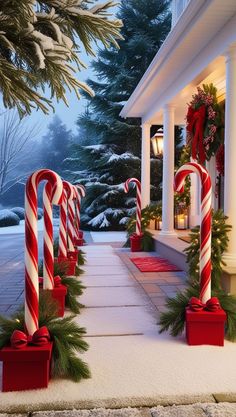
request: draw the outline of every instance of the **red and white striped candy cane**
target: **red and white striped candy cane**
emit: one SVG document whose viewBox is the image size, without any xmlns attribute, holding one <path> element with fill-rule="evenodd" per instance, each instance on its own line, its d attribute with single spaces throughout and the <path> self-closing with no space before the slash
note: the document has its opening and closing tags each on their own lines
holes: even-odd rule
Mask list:
<svg viewBox="0 0 236 417">
<path fill-rule="evenodd" d="M 44 188 L 43 195 L 44 220 L 44 242 L 43 249 L 44 247 L 43 268 L 43 289 L 54 289 L 54 263 L 53 240 L 53 217 L 51 197 L 52 197 L 52 187 L 50 183 L 47 183 Z M 62 181 L 60 177 L 56 174 L 58 176 L 57 180 L 58 185 Z"/>
<path fill-rule="evenodd" d="M 75 216 L 74 201 L 74 186 L 70 183 L 67 181 L 63 181 L 63 185 L 65 190 L 67 194 L 67 199 L 68 205 L 67 210 L 68 208 L 67 223 L 67 232 L 68 250 L 73 252 L 75 251 L 74 244 L 74 220 Z"/>
<path fill-rule="evenodd" d="M 67 258 L 67 193 L 64 187 L 64 180 L 63 183 L 63 188 L 62 203 L 60 207 L 60 211 L 59 230 L 59 240 L 58 257 L 61 258 Z"/>
<path fill-rule="evenodd" d="M 211 204 L 212 189 L 210 176 L 206 169 L 197 163 L 190 162 L 183 165 L 177 172 L 175 176 L 174 187 L 176 192 L 183 192 L 184 188 L 185 177 L 190 174 L 195 173 L 200 177 L 201 183 L 201 216 L 200 239 L 200 300 L 205 304 L 211 297 L 211 217 L 212 213 Z"/>
<path fill-rule="evenodd" d="M 128 193 L 129 189 L 129 184 L 131 183 L 135 183 L 136 185 L 136 193 L 137 191 L 136 198 L 136 233 L 137 235 L 141 235 L 141 184 L 139 180 L 135 178 L 130 178 L 125 182 L 124 187 L 125 194 L 126 193 Z"/>
<path fill-rule="evenodd" d="M 77 188 L 78 192 L 78 197 L 75 201 L 75 205 L 76 219 L 76 232 L 78 239 L 79 237 L 79 232 L 78 234 L 80 227 L 80 220 L 81 202 L 81 198 L 84 197 L 85 197 L 85 187 L 81 184 L 76 184 L 75 187 Z"/>
<path fill-rule="evenodd" d="M 44 180 L 48 181 L 52 187 L 52 193 L 51 200 L 54 205 L 60 203 L 62 192 L 62 182 L 58 180 L 58 175 L 51 170 L 43 169 L 35 172 L 28 178 L 25 190 L 25 323 L 27 334 L 32 335 L 38 328 L 38 323 L 39 291 L 38 268 L 38 248 L 37 225 L 37 209 L 38 203 L 37 192 L 37 188 L 40 182 Z"/>
</svg>

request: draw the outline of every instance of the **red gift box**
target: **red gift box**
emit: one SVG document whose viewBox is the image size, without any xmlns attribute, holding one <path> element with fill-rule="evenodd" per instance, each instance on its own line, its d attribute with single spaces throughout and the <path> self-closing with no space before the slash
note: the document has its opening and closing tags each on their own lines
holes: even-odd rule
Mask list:
<svg viewBox="0 0 236 417">
<path fill-rule="evenodd" d="M 70 260 L 72 260 L 76 262 L 77 264 L 79 250 L 75 249 L 75 251 L 68 251 L 67 254 L 67 258 Z"/>
<path fill-rule="evenodd" d="M 52 289 L 47 290 L 41 289 L 39 290 L 42 291 L 50 291 L 50 293 L 55 300 L 56 300 L 58 305 L 58 309 L 57 313 L 58 317 L 62 317 L 64 316 L 65 306 L 65 297 L 67 293 L 67 288 L 65 285 L 61 284 L 62 285 L 57 286 Z"/>
<path fill-rule="evenodd" d="M 142 251 L 142 240 L 143 234 L 140 235 L 134 234 L 130 236 L 131 250 L 131 252 L 137 252 Z"/>
<path fill-rule="evenodd" d="M 194 311 L 187 307 L 186 310 L 186 337 L 188 345 L 209 345 L 224 346 L 224 340 L 225 324 L 227 317 L 225 311 L 221 309 L 212 312 L 212 311 L 203 310 L 199 311 Z"/>
<path fill-rule="evenodd" d="M 79 239 L 83 239 L 83 231 L 79 230 L 78 232 L 77 230 L 77 234 Z"/>
<path fill-rule="evenodd" d="M 50 374 L 50 363 L 53 343 L 49 342 L 43 346 L 27 346 L 21 349 L 17 349 L 10 347 L 5 347 L 0 350 L 0 360 L 3 361 L 2 388 L 3 392 L 12 391 L 18 391 L 42 388 L 46 388 L 48 385 Z"/>
<path fill-rule="evenodd" d="M 54 258 L 54 262 L 57 263 L 65 263 L 66 265 L 66 275 L 70 276 L 71 275 L 75 275 L 76 261 L 72 259 L 64 258 L 60 258 Z"/>
<path fill-rule="evenodd" d="M 84 240 L 83 242 L 83 237 L 79 238 L 75 238 L 75 245 L 78 246 L 83 246 Z"/>
</svg>

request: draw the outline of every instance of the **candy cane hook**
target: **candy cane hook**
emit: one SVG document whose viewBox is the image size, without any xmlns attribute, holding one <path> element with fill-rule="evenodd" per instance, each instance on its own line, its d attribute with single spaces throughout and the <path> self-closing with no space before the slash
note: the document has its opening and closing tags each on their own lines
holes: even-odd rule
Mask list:
<svg viewBox="0 0 236 417">
<path fill-rule="evenodd" d="M 176 192 L 183 192 L 184 188 L 185 177 L 190 174 L 195 173 L 200 177 L 201 183 L 201 216 L 200 239 L 200 300 L 205 304 L 211 297 L 211 211 L 211 199 L 212 193 L 211 180 L 209 174 L 205 168 L 200 165 L 192 162 L 185 164 L 176 172 L 174 183 L 174 188 Z"/>
<path fill-rule="evenodd" d="M 68 223 L 67 221 L 67 226 L 68 250 L 73 252 L 75 251 L 74 244 L 74 219 L 75 215 L 74 210 L 74 188 L 72 184 L 71 184 L 67 181 L 63 181 L 63 186 L 66 193 L 68 205 L 67 208 L 68 211 L 67 216 Z"/>
<path fill-rule="evenodd" d="M 57 174 L 50 170 L 44 169 L 35 172 L 28 178 L 25 190 L 25 322 L 26 330 L 30 336 L 38 329 L 39 299 L 38 261 L 38 252 L 37 219 L 37 208 L 38 204 L 37 189 L 40 182 L 44 180 L 48 181 L 51 185 L 52 189 L 52 193 L 51 198 L 52 204 L 59 204 L 62 196 L 62 182 L 59 181 Z"/>
<path fill-rule="evenodd" d="M 141 184 L 139 180 L 135 178 L 130 178 L 125 182 L 124 187 L 125 194 L 126 193 L 128 193 L 129 189 L 129 184 L 132 183 L 132 182 L 136 184 L 136 233 L 137 235 L 141 235 Z"/>
<path fill-rule="evenodd" d="M 43 289 L 54 289 L 54 262 L 53 239 L 53 217 L 51 197 L 52 197 L 52 187 L 50 183 L 47 183 L 44 188 L 43 195 L 44 220 L 44 242 L 43 249 L 44 247 L 43 266 Z M 60 182 L 60 187 L 62 187 L 62 181 L 60 177 L 56 174 L 58 185 Z"/>
<path fill-rule="evenodd" d="M 81 184 L 75 184 L 76 189 L 77 187 L 78 193 L 78 197 L 76 201 L 75 202 L 76 221 L 76 231 L 77 235 L 80 228 L 80 220 L 81 202 L 81 198 L 84 197 L 85 197 L 85 192 L 86 194 L 85 187 Z"/>
</svg>

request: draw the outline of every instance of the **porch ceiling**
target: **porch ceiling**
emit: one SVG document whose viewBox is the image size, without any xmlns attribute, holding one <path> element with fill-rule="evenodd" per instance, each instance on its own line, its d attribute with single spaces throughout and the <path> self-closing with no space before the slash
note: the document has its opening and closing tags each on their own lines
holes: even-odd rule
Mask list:
<svg viewBox="0 0 236 417">
<path fill-rule="evenodd" d="M 168 36 L 166 40 L 121 112 L 122 117 L 142 117 L 144 123 L 162 123 L 162 109 L 165 103 L 170 102 L 176 106 L 176 124 L 183 124 L 186 112 L 186 105 L 197 85 L 206 80 L 220 85 L 220 90 L 224 89 L 224 83 L 225 59 L 223 55 L 229 44 L 236 41 L 236 0 L 191 0 L 181 17 Z"/>
</svg>

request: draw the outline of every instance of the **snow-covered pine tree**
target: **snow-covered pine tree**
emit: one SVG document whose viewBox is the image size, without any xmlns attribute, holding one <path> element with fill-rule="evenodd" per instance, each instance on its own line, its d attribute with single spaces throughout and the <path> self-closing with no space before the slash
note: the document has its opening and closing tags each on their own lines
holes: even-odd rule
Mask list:
<svg viewBox="0 0 236 417">
<path fill-rule="evenodd" d="M 170 30 L 170 13 L 168 0 L 121 0 L 117 17 L 122 20 L 124 25 L 121 32 L 124 39 L 118 42 L 121 49 L 100 49 L 97 60 L 93 62 L 92 66 L 96 76 L 96 81 L 89 80 L 88 85 L 96 92 L 95 97 L 88 100 L 89 107 L 83 115 L 78 118 L 79 135 L 84 146 L 74 146 L 71 158 L 66 161 L 67 174 L 72 181 L 80 181 L 86 184 L 87 192 L 83 216 L 84 226 L 103 229 L 118 229 L 123 227 L 127 218 L 134 210 L 135 192 L 125 195 L 123 189 L 123 183 L 129 176 L 140 178 L 141 127 L 139 119 L 125 120 L 119 117 L 120 111 L 134 89 Z M 161 164 L 156 160 L 152 161 L 153 172 L 161 174 Z M 158 178 L 153 178 L 155 186 L 152 187 L 152 199 L 157 190 Z M 160 192 L 155 197 L 160 199 Z M 86 138 L 89 138 L 86 146 Z"/>
<path fill-rule="evenodd" d="M 40 108 L 43 112 L 47 113 L 52 102 L 44 96 L 44 86 L 48 86 L 52 97 L 63 100 L 66 104 L 66 86 L 70 91 L 74 90 L 79 98 L 79 90 L 81 89 L 93 96 L 93 91 L 84 83 L 78 80 L 76 74 L 84 65 L 80 59 L 81 48 L 84 48 L 87 53 L 94 56 L 93 43 L 99 41 L 106 47 L 112 45 L 117 46 L 116 40 L 121 38 L 119 32 L 122 22 L 116 19 L 109 19 L 110 8 L 114 6 L 113 1 L 108 0 L 99 4 L 96 0 L 5 0 L 0 2 L 0 91 L 2 92 L 4 105 L 9 108 L 17 107 L 20 114 L 30 113 L 33 107 Z M 42 94 L 37 90 L 41 86 Z"/>
</svg>

